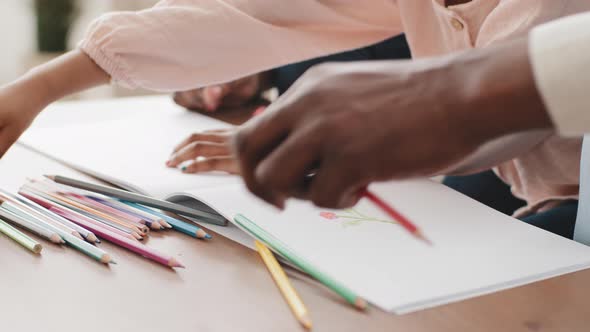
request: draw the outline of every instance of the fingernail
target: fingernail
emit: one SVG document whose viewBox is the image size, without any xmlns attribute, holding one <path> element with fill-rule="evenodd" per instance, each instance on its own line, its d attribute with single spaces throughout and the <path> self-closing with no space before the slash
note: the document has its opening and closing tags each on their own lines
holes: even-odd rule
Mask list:
<svg viewBox="0 0 590 332">
<path fill-rule="evenodd" d="M 166 163 L 166 166 L 171 167 L 172 165 L 172 160 L 168 160 Z"/>
</svg>

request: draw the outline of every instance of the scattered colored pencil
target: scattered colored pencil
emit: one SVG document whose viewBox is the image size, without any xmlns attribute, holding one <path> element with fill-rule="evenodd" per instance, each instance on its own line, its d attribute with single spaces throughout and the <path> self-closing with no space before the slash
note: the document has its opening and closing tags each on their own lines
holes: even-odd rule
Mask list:
<svg viewBox="0 0 590 332">
<path fill-rule="evenodd" d="M 44 207 L 50 211 L 59 215 L 83 227 L 92 231 L 95 227 L 104 228 L 125 237 L 135 240 L 138 240 L 133 234 L 127 233 L 106 223 L 104 223 L 91 217 L 85 215 L 68 207 L 61 205 L 46 198 L 40 195 L 33 195 L 25 189 L 21 189 L 20 194 Z M 69 216 L 76 217 L 76 221 L 69 217 L 63 215 L 67 212 Z"/>
<path fill-rule="evenodd" d="M 130 205 L 130 206 L 155 215 L 167 221 L 172 227 L 175 230 L 199 239 L 211 239 L 212 237 L 202 229 L 197 226 L 174 218 L 167 215 L 163 213 L 141 205 L 135 203 L 129 202 L 123 202 L 125 203 Z"/>
<path fill-rule="evenodd" d="M 26 190 L 21 193 L 26 197 L 32 199 L 41 205 L 62 216 L 82 226 L 87 228 L 105 240 L 125 248 L 140 255 L 163 265 L 174 268 L 184 268 L 184 266 L 174 258 L 162 254 L 153 249 L 120 234 L 114 231 L 114 229 L 106 225 L 93 220 L 90 218 L 62 206 L 48 202 L 37 201 L 37 200 L 27 195 Z"/>
<path fill-rule="evenodd" d="M 382 210 L 395 220 L 405 229 L 413 235 L 413 236 L 429 245 L 432 245 L 432 242 L 427 238 L 425 236 L 418 227 L 414 225 L 411 221 L 388 204 L 375 194 L 366 188 L 361 190 L 361 194 L 372 202 L 376 205 Z"/>
<path fill-rule="evenodd" d="M 31 208 L 25 205 L 18 205 L 14 203 L 15 207 L 10 206 L 6 207 L 12 212 L 23 217 L 37 218 L 37 222 L 44 223 L 44 226 L 58 234 L 64 241 L 69 246 L 79 251 L 102 263 L 107 264 L 112 262 L 111 256 L 104 251 L 86 242 L 82 239 L 73 235 L 68 229 L 65 230 L 57 226 L 62 224 L 50 222 L 49 218 L 45 219 L 41 213 L 37 214 L 37 212 Z"/>
<path fill-rule="evenodd" d="M 0 206 L 0 215 L 3 219 L 21 227 L 46 239 L 56 244 L 62 244 L 66 242 L 54 231 L 38 223 L 33 219 L 22 214 L 18 214 L 12 211 L 15 207 L 9 203 L 0 200 L 2 203 Z"/>
<path fill-rule="evenodd" d="M 43 187 L 40 182 L 35 182 L 36 186 L 25 185 L 23 188 L 35 191 L 46 196 L 50 199 L 63 205 L 67 205 L 67 206 L 91 217 L 112 225 L 115 227 L 130 233 L 137 233 L 144 236 L 150 230 L 144 225 L 139 226 L 125 220 L 113 216 L 107 213 L 104 213 L 68 197 L 61 193 L 52 191 L 51 188 Z"/>
<path fill-rule="evenodd" d="M 367 302 L 346 287 L 330 277 L 326 275 L 293 252 L 273 236 L 261 228 L 244 216 L 238 213 L 234 218 L 234 221 L 245 230 L 259 240 L 287 259 L 300 269 L 307 273 L 344 298 L 348 302 L 357 308 L 363 310 L 367 308 Z"/>
<path fill-rule="evenodd" d="M 98 197 L 91 195 L 85 195 L 89 198 L 97 201 L 101 203 L 109 206 L 113 208 L 134 216 L 141 218 L 145 221 L 146 225 L 150 226 L 156 224 L 163 228 L 171 228 L 163 219 L 147 213 L 115 199 L 111 199 Z"/>
<path fill-rule="evenodd" d="M 82 237 L 82 238 L 91 243 L 98 243 L 100 242 L 96 236 L 91 232 L 84 228 L 46 209 L 40 205 L 33 201 L 17 193 L 14 197 L 19 201 L 33 209 L 38 212 L 64 225 L 73 229 L 79 233 Z M 40 198 L 32 193 L 28 194 Z"/>
<path fill-rule="evenodd" d="M 13 196 L 0 191 L 0 198 L 12 204 L 18 208 L 18 210 L 7 208 L 7 209 L 16 214 L 21 214 L 26 213 L 26 217 L 33 218 L 38 221 L 48 226 L 54 227 L 58 229 L 68 233 L 73 236 L 83 239 L 81 235 L 75 230 L 60 223 L 56 221 L 52 218 L 49 218 L 43 214 L 33 209 L 29 206 L 23 203 L 17 199 Z"/>
<path fill-rule="evenodd" d="M 106 195 L 112 197 L 118 198 L 126 201 L 133 202 L 190 217 L 198 218 L 206 222 L 225 226 L 228 222 L 222 216 L 203 211 L 199 211 L 181 205 L 158 199 L 111 187 L 89 183 L 60 176 L 46 175 L 44 176 L 57 183 Z"/>
<path fill-rule="evenodd" d="M 312 329 L 312 323 L 308 313 L 307 309 L 296 291 L 291 284 L 284 271 L 272 253 L 264 244 L 257 240 L 255 240 L 255 246 L 271 275 L 298 321 L 307 329 Z"/>
<path fill-rule="evenodd" d="M 32 252 L 36 254 L 40 254 L 43 248 L 41 244 L 36 241 L 18 230 L 7 223 L 4 220 L 0 219 L 0 232 L 4 234 L 25 248 Z"/>
</svg>

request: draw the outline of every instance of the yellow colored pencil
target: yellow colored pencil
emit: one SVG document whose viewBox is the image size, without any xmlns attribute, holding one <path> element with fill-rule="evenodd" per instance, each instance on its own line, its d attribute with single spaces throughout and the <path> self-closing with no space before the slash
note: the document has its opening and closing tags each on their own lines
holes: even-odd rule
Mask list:
<svg viewBox="0 0 590 332">
<path fill-rule="evenodd" d="M 307 329 L 312 329 L 312 323 L 305 306 L 297 293 L 291 284 L 284 271 L 271 251 L 262 243 L 257 240 L 254 242 L 257 250 L 284 297 L 298 321 Z"/>
<path fill-rule="evenodd" d="M 22 246 L 27 249 L 36 254 L 39 254 L 42 250 L 42 245 L 33 239 L 21 232 L 4 221 L 4 220 L 0 219 L 0 233 L 3 233 Z"/>
</svg>

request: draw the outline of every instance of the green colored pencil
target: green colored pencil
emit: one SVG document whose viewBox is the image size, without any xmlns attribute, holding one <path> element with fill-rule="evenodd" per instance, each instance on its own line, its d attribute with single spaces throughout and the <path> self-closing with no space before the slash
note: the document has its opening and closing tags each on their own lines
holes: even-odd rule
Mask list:
<svg viewBox="0 0 590 332">
<path fill-rule="evenodd" d="M 348 302 L 357 308 L 363 310 L 367 308 L 367 302 L 358 296 L 349 289 L 323 273 L 317 269 L 300 257 L 295 254 L 277 239 L 258 226 L 253 222 L 241 214 L 237 214 L 234 218 L 234 221 L 239 225 L 282 256 L 290 261 L 299 268 L 310 275 L 341 296 Z"/>
<path fill-rule="evenodd" d="M 0 219 L 0 232 L 3 233 L 22 246 L 34 253 L 39 254 L 42 250 L 42 245 L 33 239 L 18 230 L 5 222 L 4 220 Z"/>
</svg>

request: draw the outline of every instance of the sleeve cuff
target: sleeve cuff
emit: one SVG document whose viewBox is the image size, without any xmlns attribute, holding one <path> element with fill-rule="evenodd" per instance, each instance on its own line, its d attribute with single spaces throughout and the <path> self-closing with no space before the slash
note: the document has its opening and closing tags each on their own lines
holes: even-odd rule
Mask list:
<svg viewBox="0 0 590 332">
<path fill-rule="evenodd" d="M 91 25 L 84 39 L 78 43 L 77 48 L 78 48 L 89 56 L 99 67 L 111 76 L 111 82 L 123 87 L 131 89 L 137 88 L 138 86 L 127 74 L 123 64 L 117 60 L 116 55 L 105 52 L 104 47 L 99 44 L 104 43 L 114 38 L 113 33 L 105 23 L 103 18 L 99 18 Z"/>
</svg>

